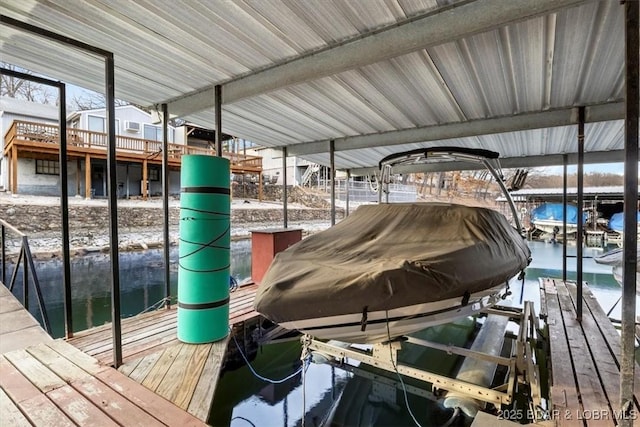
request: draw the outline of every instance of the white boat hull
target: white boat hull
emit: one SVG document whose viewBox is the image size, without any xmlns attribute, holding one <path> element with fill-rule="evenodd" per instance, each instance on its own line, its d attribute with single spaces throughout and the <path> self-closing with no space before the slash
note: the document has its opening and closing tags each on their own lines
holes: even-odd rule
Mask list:
<svg viewBox="0 0 640 427">
<path fill-rule="evenodd" d="M 366 324 L 363 331 L 363 313 L 281 322 L 281 326 L 287 329 L 299 331 L 319 339 L 330 339 L 353 343 L 369 344 L 383 342 L 396 337 L 410 334 L 435 325 L 447 323 L 459 318 L 474 315 L 485 309 L 494 305 L 503 298 L 505 286 L 501 285 L 471 295 L 467 304 L 461 306 L 461 298 L 455 298 L 434 302 L 403 307 L 387 311 L 379 311 L 367 313 Z"/>
<path fill-rule="evenodd" d="M 563 225 L 562 221 L 550 220 L 537 220 L 533 222 L 534 226 L 545 233 L 552 234 L 554 233 L 554 228 L 556 227 L 559 229 L 558 236 L 562 236 L 563 229 Z M 567 224 L 566 229 L 567 234 L 572 234 L 577 232 L 577 224 Z"/>
</svg>

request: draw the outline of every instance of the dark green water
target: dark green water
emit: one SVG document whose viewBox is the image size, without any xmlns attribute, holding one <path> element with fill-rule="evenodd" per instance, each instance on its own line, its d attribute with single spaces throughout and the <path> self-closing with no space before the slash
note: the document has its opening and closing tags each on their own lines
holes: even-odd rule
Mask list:
<svg viewBox="0 0 640 427">
<path fill-rule="evenodd" d="M 245 366 L 224 371 L 216 392 L 210 423 L 215 426 L 300 426 L 304 417 L 304 426 L 410 426 L 415 425 L 406 408 L 405 399 L 401 390 L 327 364 L 311 364 L 306 372 L 304 387 L 300 374 L 281 384 L 270 384 L 259 379 Z M 73 312 L 75 330 L 81 330 L 110 321 L 110 269 L 107 255 L 98 254 L 74 259 L 72 264 Z M 150 250 L 145 252 L 123 253 L 120 257 L 120 275 L 123 317 L 133 316 L 164 297 L 162 250 Z M 516 286 L 506 305 L 520 307 L 521 294 L 539 308 L 538 277 L 561 277 L 562 246 L 532 241 L 533 262 L 528 269 L 524 287 Z M 283 378 L 299 369 L 301 346 L 297 340 L 285 343 L 265 345 L 259 348 L 251 363 L 260 375 L 273 379 Z M 63 298 L 61 284 L 61 264 L 59 259 L 35 263 L 55 336 L 63 336 Z M 609 267 L 595 264 L 591 257 L 602 252 L 588 249 L 585 254 L 583 277 L 606 312 L 614 306 L 620 295 L 620 288 L 613 278 Z M 434 372 L 451 376 L 460 362 L 459 358 L 434 350 L 408 346 L 398 355 L 403 363 L 418 367 L 427 367 Z M 473 318 L 464 318 L 454 323 L 430 328 L 417 334 L 421 338 L 432 341 L 463 346 L 472 340 L 476 324 Z M 422 426 L 439 426 L 447 421 L 451 412 L 432 400 L 409 393 L 407 398 L 414 415 Z M 240 281 L 250 276 L 250 241 L 233 242 L 231 273 Z M 575 279 L 575 258 L 569 258 L 569 279 Z M 172 294 L 176 294 L 177 272 L 172 267 Z M 452 425 L 469 426 L 472 420 L 461 417 Z M 31 312 L 39 318 L 35 299 L 31 298 Z M 611 316 L 620 318 L 620 305 L 613 309 Z M 362 371 L 384 375 L 362 365 Z M 177 249 L 172 249 L 171 260 L 177 259 Z M 569 256 L 575 255 L 575 248 L 569 248 Z M 19 284 L 14 293 L 21 298 Z M 398 381 L 392 374 L 389 379 Z"/>
</svg>

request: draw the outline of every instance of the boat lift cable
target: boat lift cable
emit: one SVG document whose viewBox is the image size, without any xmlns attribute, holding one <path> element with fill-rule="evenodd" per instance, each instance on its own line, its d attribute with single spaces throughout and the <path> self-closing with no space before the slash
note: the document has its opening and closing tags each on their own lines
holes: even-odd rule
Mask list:
<svg viewBox="0 0 640 427">
<path fill-rule="evenodd" d="M 163 298 L 141 311 L 138 315 L 151 311 L 158 309 L 160 307 L 164 306 L 167 301 L 171 301 L 169 297 L 163 297 Z"/>
<path fill-rule="evenodd" d="M 293 378 L 301 373 L 305 372 L 309 365 L 311 360 L 310 355 L 305 358 L 302 365 L 293 373 L 284 378 L 277 380 L 270 379 L 263 376 L 257 373 L 245 355 L 240 346 L 235 336 L 232 332 L 231 328 L 229 328 L 229 332 L 232 336 L 238 350 L 248 367 L 255 377 L 263 381 L 273 384 L 280 384 L 285 382 Z"/>
<path fill-rule="evenodd" d="M 401 375 L 398 370 L 394 356 L 392 351 L 391 344 L 389 346 L 390 360 L 398 378 L 401 384 L 405 403 L 407 410 L 413 421 L 417 427 L 423 427 L 417 420 L 413 413 L 409 404 L 408 399 L 406 387 Z M 391 337 L 390 333 L 389 324 L 388 310 L 386 310 L 386 327 L 388 339 L 389 343 L 391 343 Z"/>
<path fill-rule="evenodd" d="M 244 417 L 238 416 L 234 417 L 230 420 L 230 423 L 234 421 L 235 419 L 239 419 L 244 421 L 251 425 L 252 427 L 256 427 L 256 425 L 250 420 Z"/>
</svg>

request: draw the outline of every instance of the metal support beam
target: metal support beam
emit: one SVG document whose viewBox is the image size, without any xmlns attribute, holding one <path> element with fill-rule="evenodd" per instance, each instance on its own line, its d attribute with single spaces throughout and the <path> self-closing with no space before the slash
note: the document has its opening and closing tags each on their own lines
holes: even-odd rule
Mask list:
<svg viewBox="0 0 640 427">
<path fill-rule="evenodd" d="M 401 23 L 394 23 L 385 28 L 370 32 L 351 40 L 304 55 L 225 83 L 223 102 L 227 104 L 290 86 L 332 75 L 417 51 L 429 47 L 447 43 L 535 17 L 585 3 L 585 0 L 523 0 L 516 2 L 506 2 L 502 0 L 483 0 L 462 2 L 413 18 Z M 169 101 L 170 110 L 180 116 L 212 108 L 210 92 L 211 86 Z"/>
<path fill-rule="evenodd" d="M 113 364 L 116 369 L 122 364 L 121 311 L 119 269 L 119 261 L 117 207 L 117 171 L 116 148 L 115 107 L 114 59 L 112 53 L 105 57 L 106 116 L 107 126 L 107 161 L 108 195 L 110 242 L 111 286 L 112 290 L 111 297 L 113 356 Z"/>
<path fill-rule="evenodd" d="M 582 302 L 583 280 L 583 238 L 584 234 L 583 219 L 583 204 L 584 182 L 584 118 L 585 108 L 582 106 L 578 108 L 579 121 L 578 126 L 578 154 L 577 177 L 577 221 L 576 244 L 576 269 L 577 291 L 576 312 L 578 321 L 582 321 L 582 310 L 583 306 Z"/>
<path fill-rule="evenodd" d="M 622 303 L 622 326 L 621 330 L 622 350 L 620 394 L 620 403 L 627 416 L 619 424 L 623 427 L 631 427 L 634 423 L 632 417 L 634 409 L 634 375 L 635 366 L 634 347 L 635 343 L 636 287 L 635 279 L 637 271 L 637 235 L 634 231 L 637 227 L 638 192 L 639 130 L 638 120 L 640 112 L 639 99 L 640 99 L 639 74 L 640 61 L 639 54 L 640 45 L 639 2 L 627 0 L 624 4 L 625 12 L 625 59 L 626 85 L 625 150 L 626 156 L 624 170 L 625 181 L 624 186 L 624 257 Z"/>
<path fill-rule="evenodd" d="M 222 88 L 220 85 L 216 85 L 214 89 L 215 127 L 215 139 L 216 155 L 220 157 L 222 156 L 222 112 L 221 108 L 222 102 Z"/>
<path fill-rule="evenodd" d="M 562 200 L 563 206 L 563 248 L 562 271 L 562 277 L 564 283 L 567 279 L 567 196 L 568 174 L 568 155 L 563 153 L 563 196 Z"/>
<path fill-rule="evenodd" d="M 434 141 L 483 135 L 538 129 L 542 128 L 577 125 L 578 121 L 578 116 L 575 108 L 571 107 L 540 112 L 519 114 L 487 119 L 442 124 L 371 134 L 335 138 L 335 150 L 340 151 Z M 591 123 L 624 119 L 624 102 L 612 102 L 602 104 L 587 106 L 585 112 L 585 123 Z M 297 156 L 325 153 L 328 140 L 323 140 L 292 145 L 289 147 L 290 155 Z"/>
<path fill-rule="evenodd" d="M 349 193 L 349 188 L 351 175 L 351 171 L 347 169 L 346 174 L 345 197 L 346 206 L 345 209 L 345 217 L 349 216 L 349 208 L 350 208 L 349 204 L 350 200 Z"/>
<path fill-rule="evenodd" d="M 171 293 L 170 272 L 170 254 L 169 247 L 170 243 L 169 232 L 169 178 L 168 155 L 168 111 L 167 104 L 162 104 L 163 147 L 162 170 L 162 183 L 163 205 L 163 241 L 165 296 L 165 307 L 169 308 L 171 303 L 170 300 Z"/>
<path fill-rule="evenodd" d="M 283 194 L 282 199 L 283 197 L 283 227 L 288 229 L 288 217 L 287 200 L 288 196 L 287 187 L 287 146 L 282 147 L 282 161 L 283 183 L 283 188 L 282 190 Z"/>
<path fill-rule="evenodd" d="M 335 225 L 336 221 L 336 202 L 335 179 L 335 155 L 334 142 L 332 139 L 329 143 L 330 169 L 330 197 L 331 211 L 330 222 L 331 226 Z"/>
<path fill-rule="evenodd" d="M 61 210 L 62 232 L 63 272 L 64 305 L 65 309 L 65 336 L 70 339 L 73 335 L 72 308 L 71 285 L 70 246 L 69 214 L 68 199 L 68 173 L 67 150 L 67 134 L 66 111 L 66 86 L 62 83 L 58 83 L 59 95 L 59 123 L 60 145 L 59 156 L 61 191 Z"/>
</svg>

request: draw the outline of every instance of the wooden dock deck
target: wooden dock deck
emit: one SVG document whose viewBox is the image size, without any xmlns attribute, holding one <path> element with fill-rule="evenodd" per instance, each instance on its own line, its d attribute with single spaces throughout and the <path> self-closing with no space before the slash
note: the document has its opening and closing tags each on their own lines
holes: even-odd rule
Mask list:
<svg viewBox="0 0 640 427">
<path fill-rule="evenodd" d="M 207 420 L 227 347 L 229 338 L 214 343 L 195 345 L 181 343 L 177 338 L 177 308 L 173 306 L 169 309 L 161 309 L 122 320 L 122 343 L 123 365 L 119 368 L 120 372 L 203 421 Z M 111 323 L 77 333 L 68 343 L 99 360 L 103 364 L 109 364 L 113 362 Z M 254 311 L 253 306 L 257 284 L 242 287 L 230 294 L 230 325 L 257 318 L 258 314 Z"/>
<path fill-rule="evenodd" d="M 0 356 L 0 424 L 15 426 L 141 426 L 205 426 L 203 422 L 114 369 L 104 365 L 62 340 L 56 340 L 23 349 L 11 351 Z"/>
<path fill-rule="evenodd" d="M 20 349 L 43 342 L 52 342 L 53 340 L 49 334 L 44 330 L 36 320 L 23 306 L 4 285 L 1 281 L 0 284 L 0 354 L 10 351 Z"/>
<path fill-rule="evenodd" d="M 583 315 L 582 322 L 577 322 L 576 309 L 576 283 L 560 281 L 558 279 L 540 279 L 541 316 L 548 328 L 550 380 L 550 397 L 552 405 L 551 417 L 557 426 L 615 426 L 621 417 L 619 404 L 621 349 L 620 335 L 600 306 L 587 285 L 583 286 Z M 636 364 L 635 375 L 635 405 L 630 417 L 640 426 L 640 369 Z"/>
</svg>

